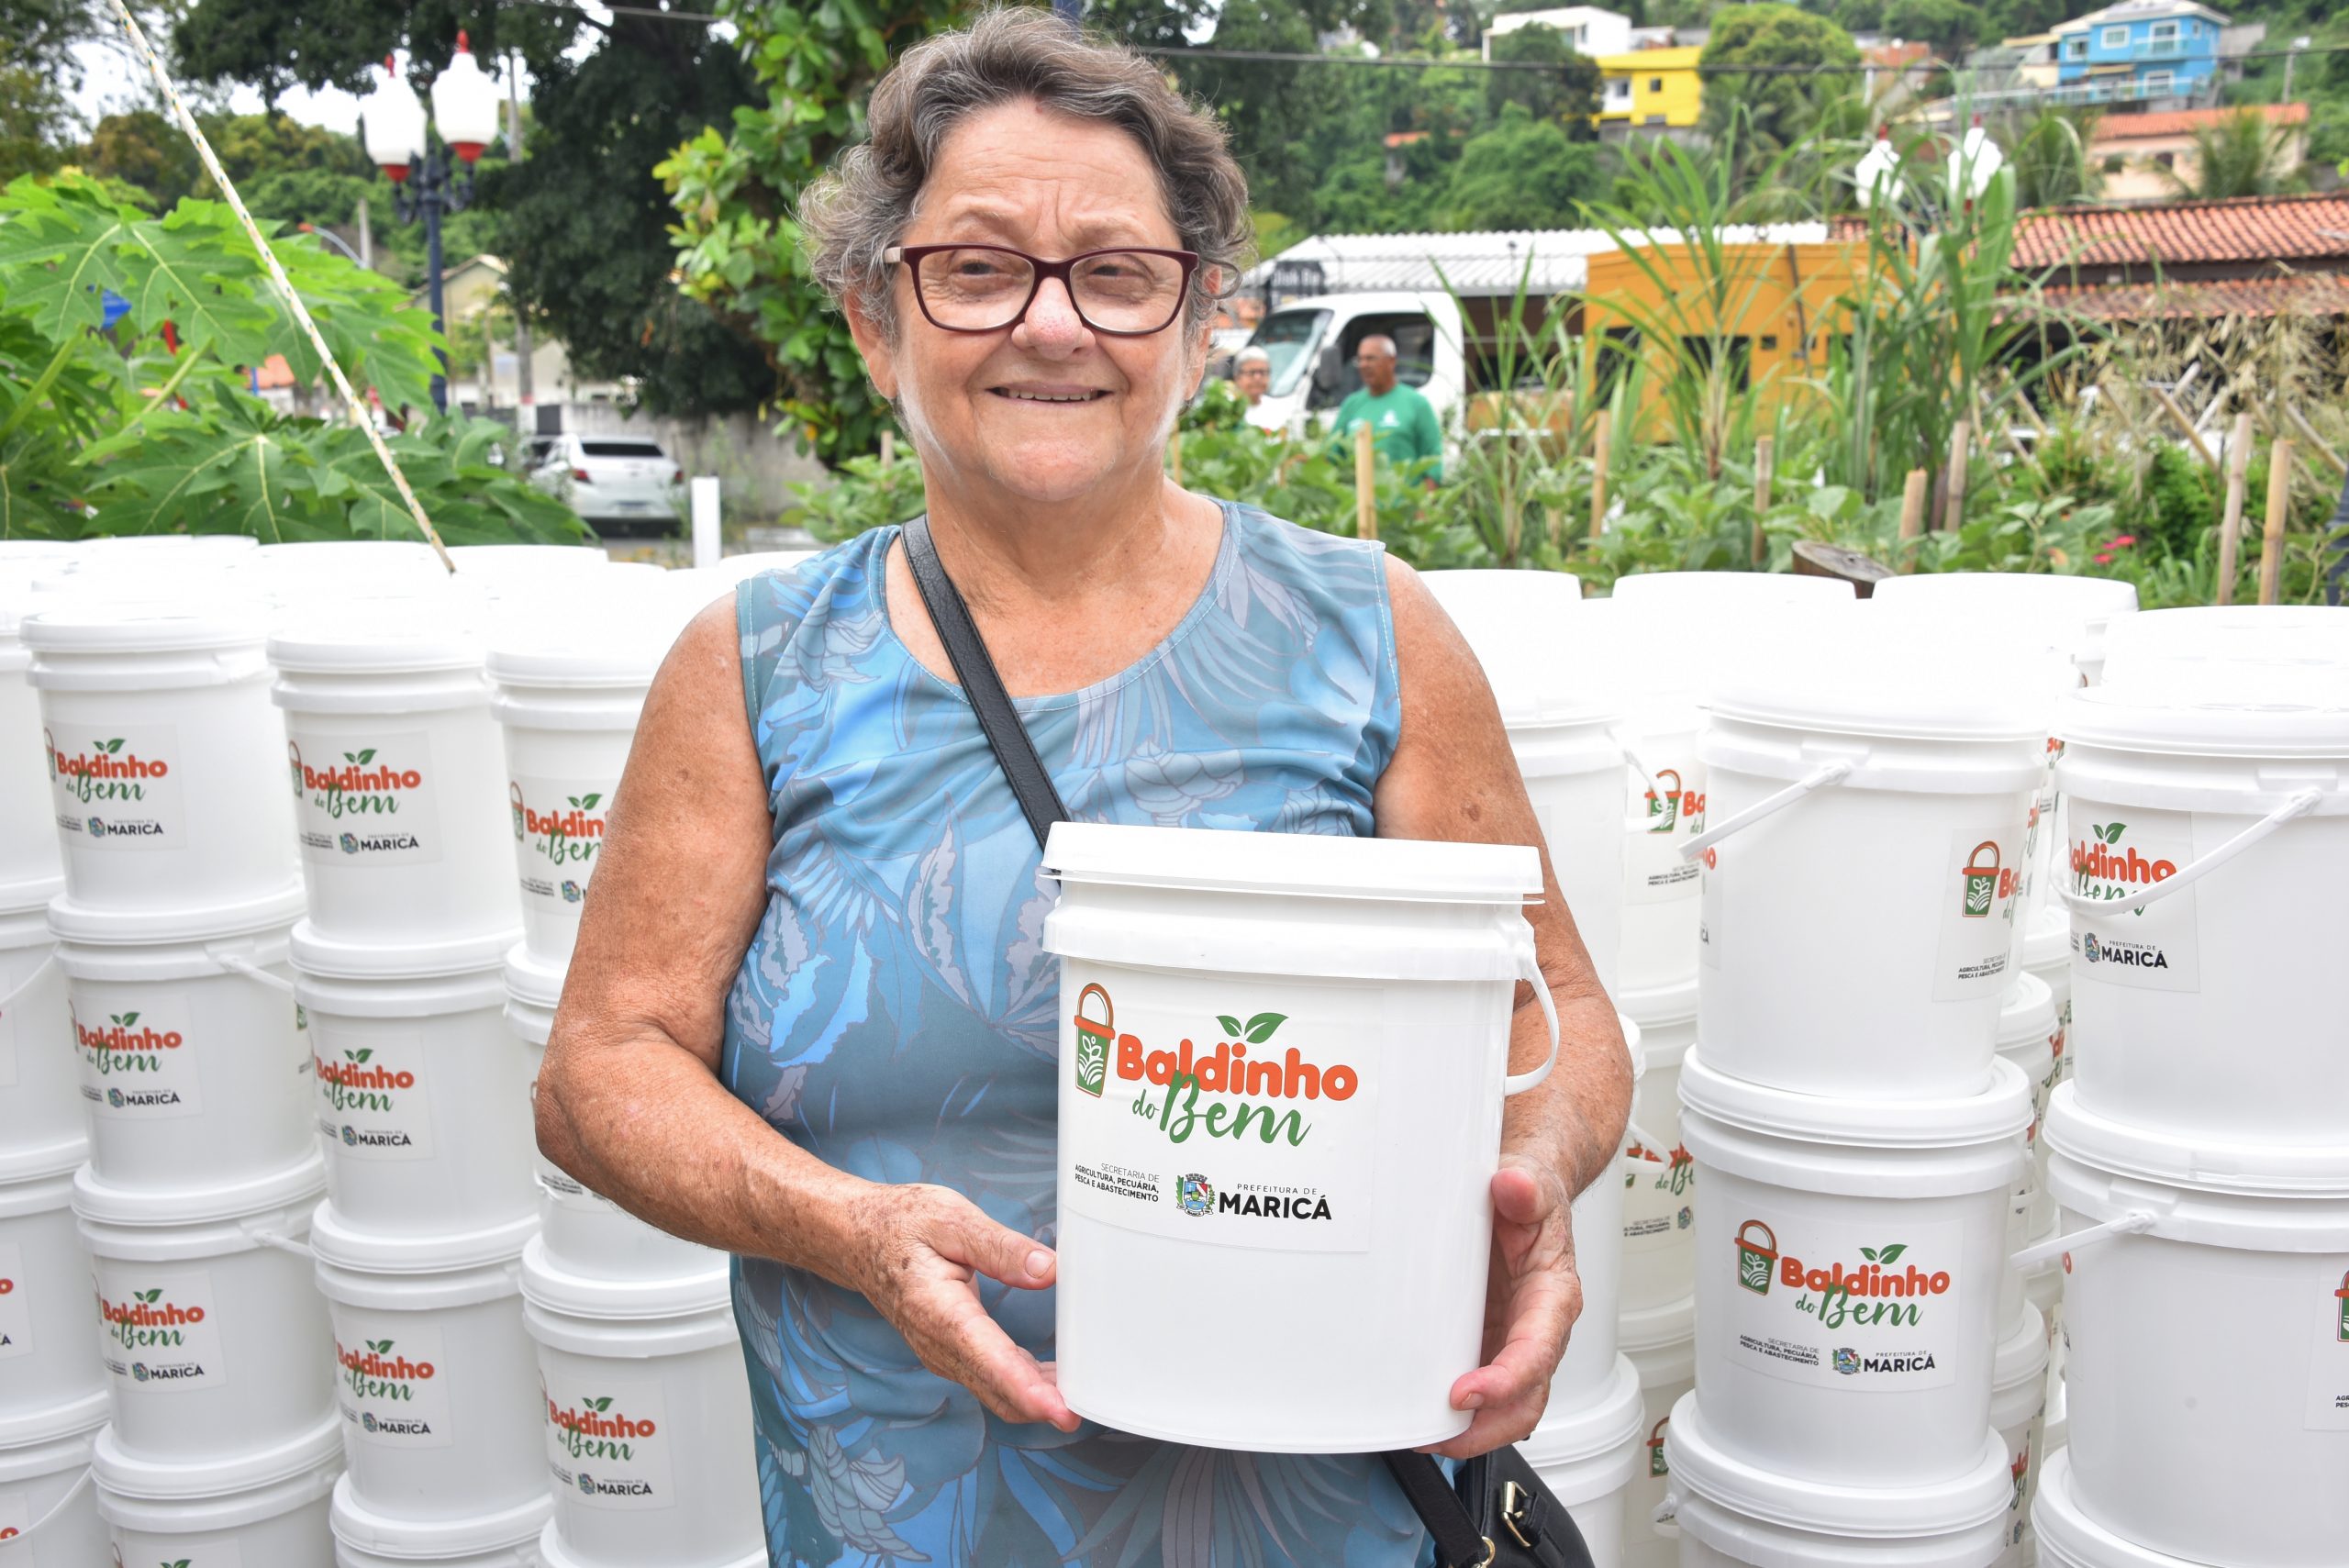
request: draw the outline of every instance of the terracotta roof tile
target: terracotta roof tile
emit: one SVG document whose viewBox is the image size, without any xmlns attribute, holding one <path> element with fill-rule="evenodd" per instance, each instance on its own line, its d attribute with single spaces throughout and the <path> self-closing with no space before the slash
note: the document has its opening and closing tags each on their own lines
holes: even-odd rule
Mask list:
<svg viewBox="0 0 2349 1568">
<path fill-rule="evenodd" d="M 2043 292 L 2049 305 L 2096 319 L 2140 320 L 2291 315 L 2349 317 L 2349 276 L 2319 273 L 2263 279 L 2199 281 L 2153 285 L 2052 286 Z"/>
<path fill-rule="evenodd" d="M 2087 267 L 2201 262 L 2255 264 L 2313 260 L 2349 261 L 2349 193 L 2304 196 L 2255 197 L 2133 207 L 2078 207 L 2046 209 L 2023 215 L 2019 222 L 2012 265 L 2033 270 L 2069 263 Z"/>
<path fill-rule="evenodd" d="M 2239 108 L 2210 108 L 2181 111 L 2116 114 L 2099 118 L 2090 136 L 2090 145 L 2125 140 L 2191 135 L 2197 129 L 2214 128 L 2243 111 Z M 2303 126 L 2309 121 L 2309 106 L 2304 102 L 2254 106 L 2271 126 Z"/>
</svg>

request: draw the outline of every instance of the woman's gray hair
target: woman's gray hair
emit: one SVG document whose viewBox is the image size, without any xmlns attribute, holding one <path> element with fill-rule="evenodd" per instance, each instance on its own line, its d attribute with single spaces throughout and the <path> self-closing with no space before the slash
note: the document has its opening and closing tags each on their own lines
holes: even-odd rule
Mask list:
<svg viewBox="0 0 2349 1568">
<path fill-rule="evenodd" d="M 1247 262 L 1253 235 L 1245 181 L 1212 114 L 1184 98 L 1153 63 L 1120 46 L 1087 39 L 1049 10 L 1006 7 L 985 12 L 966 28 L 936 35 L 909 49 L 874 88 L 867 108 L 868 140 L 843 150 L 802 195 L 797 213 L 815 278 L 838 305 L 852 300 L 894 339 L 896 324 L 886 250 L 899 241 L 948 133 L 977 109 L 1030 100 L 1049 111 L 1119 126 L 1136 139 L 1158 171 L 1162 195 L 1185 248 L 1199 253 L 1203 266 L 1186 312 L 1194 326 L 1205 320 L 1216 295 L 1229 290 Z"/>
</svg>

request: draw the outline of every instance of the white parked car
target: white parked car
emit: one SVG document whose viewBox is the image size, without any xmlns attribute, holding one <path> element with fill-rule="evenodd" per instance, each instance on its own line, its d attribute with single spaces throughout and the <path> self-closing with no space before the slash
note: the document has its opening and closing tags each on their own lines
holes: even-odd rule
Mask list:
<svg viewBox="0 0 2349 1568">
<path fill-rule="evenodd" d="M 597 532 L 674 532 L 683 514 L 684 474 L 657 441 L 638 438 L 567 434 L 537 439 L 530 483 L 565 500 Z"/>
</svg>

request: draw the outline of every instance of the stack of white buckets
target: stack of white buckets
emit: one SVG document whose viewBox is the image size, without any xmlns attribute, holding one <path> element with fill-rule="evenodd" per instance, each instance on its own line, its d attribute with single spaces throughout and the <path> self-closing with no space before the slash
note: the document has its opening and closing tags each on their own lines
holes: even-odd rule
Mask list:
<svg viewBox="0 0 2349 1568">
<path fill-rule="evenodd" d="M 720 1256 L 660 1235 L 552 1173 L 534 1184 L 529 1095 L 607 805 L 656 662 L 686 616 L 727 586 L 718 574 L 607 567 L 600 550 L 463 550 L 455 584 L 422 549 L 387 543 L 255 548 L 250 539 L 177 539 L 1 550 L 0 929 L 0 1554 L 5 1568 L 81 1568 L 108 1561 L 288 1568 L 744 1566 L 761 1559 L 750 1423 Z M 482 626 L 504 628 L 492 684 Z"/>
<path fill-rule="evenodd" d="M 2047 1466 L 2033 1509 L 2042 1562 L 2063 1568 L 2318 1568 L 2349 1560 L 2349 1078 L 2337 976 L 2344 922 L 2340 880 L 2349 869 L 2349 610 L 2266 609 L 2158 611 L 2114 625 L 2102 687 L 2076 694 L 2059 718 L 2066 899 L 2072 922 L 2072 1078 L 2054 1092 L 2045 1125 L 2046 1176 L 2065 1233 L 2045 1249 L 2062 1267 L 2069 1444 Z"/>
</svg>

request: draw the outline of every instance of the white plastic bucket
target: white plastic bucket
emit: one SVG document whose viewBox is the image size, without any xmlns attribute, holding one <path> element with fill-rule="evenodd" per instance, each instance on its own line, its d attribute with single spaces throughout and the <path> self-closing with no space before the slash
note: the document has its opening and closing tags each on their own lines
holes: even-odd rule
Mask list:
<svg viewBox="0 0 2349 1568">
<path fill-rule="evenodd" d="M 89 1272 L 77 1240 L 72 1210 L 72 1170 L 69 1168 L 43 1173 L 28 1172 L 0 1183 L 0 1432 L 12 1423 L 86 1401 L 105 1391 L 105 1375 L 88 1296 Z"/>
<path fill-rule="evenodd" d="M 64 973 L 58 964 L 43 906 L 0 910 L 0 1169 L 20 1165 L 23 1170 L 67 1168 L 82 1157 L 86 1140 L 75 1066 L 69 1054 L 55 1048 L 70 1029 Z M 45 817 L 35 824 L 47 831 Z"/>
<path fill-rule="evenodd" d="M 522 1320 L 519 1248 L 500 1256 L 458 1237 L 424 1268 L 406 1244 L 385 1245 L 346 1222 L 328 1203 L 316 1211 L 310 1234 L 318 1288 L 328 1303 L 337 1369 L 336 1395 L 352 1504 L 368 1514 L 421 1525 L 467 1523 L 489 1516 L 506 1518 L 509 1543 L 543 1523 L 533 1507 L 545 1494 L 545 1473 L 531 1445 L 537 1425 L 533 1356 Z"/>
<path fill-rule="evenodd" d="M 2037 1562 L 2045 1568 L 2202 1568 L 2195 1564 L 2121 1537 L 2090 1518 L 2079 1505 L 2071 1455 L 2062 1448 L 2052 1451 L 2034 1490 L 2031 1526 Z M 2262 1507 L 2265 1499 L 2232 1499 L 2240 1507 Z"/>
<path fill-rule="evenodd" d="M 355 1500 L 350 1473 L 335 1484 L 329 1523 L 335 1539 L 335 1568 L 411 1568 L 420 1561 L 442 1568 L 540 1568 L 540 1538 L 551 1514 L 552 1499 L 536 1473 L 535 1456 L 525 1445 L 539 1489 L 525 1506 L 497 1514 L 419 1523 L 376 1514 Z"/>
<path fill-rule="evenodd" d="M 299 1040 L 285 965 L 287 929 L 302 909 L 299 887 L 288 887 L 274 902 L 211 915 L 198 911 L 137 941 L 117 940 L 112 917 L 60 898 L 49 917 L 68 992 L 66 1031 L 89 1130 L 89 1159 L 96 1179 L 125 1189 L 174 1188 L 199 1172 L 208 1184 L 228 1185 L 280 1173 L 312 1154 L 308 1059 Z"/>
<path fill-rule="evenodd" d="M 1680 1568 L 1988 1568 L 2002 1546 L 2005 1508 L 2013 1490 L 2005 1449 L 1995 1434 L 1983 1431 L 1973 1454 L 1937 1483 L 1886 1487 L 1794 1479 L 1721 1440 L 1701 1391 L 1684 1397 L 1673 1413 L 1665 1441 L 1670 1474 L 1667 1516 L 1680 1534 Z"/>
<path fill-rule="evenodd" d="M 1971 572 L 1911 573 L 1889 578 L 1875 585 L 1871 604 L 1896 614 L 1920 611 L 1962 617 L 1985 635 L 2031 636 L 2061 650 L 2078 667 L 2101 669 L 2114 622 L 2137 613 L 2137 595 L 2133 584 L 2115 579 L 2044 573 Z"/>
<path fill-rule="evenodd" d="M 2148 687 L 2210 674 L 2216 666 L 2250 662 L 2349 659 L 2349 607 L 2316 606 L 2236 606 L 2183 607 L 2146 612 L 2116 624 L 2110 631 L 2104 681 L 2110 684 Z"/>
<path fill-rule="evenodd" d="M 72 1198 L 83 1245 L 90 1254 L 102 1354 L 113 1394 L 113 1440 L 140 1462 L 164 1465 L 235 1462 L 279 1451 L 293 1435 L 331 1418 L 331 1340 L 305 1248 L 299 1242 L 324 1183 L 315 1151 L 306 1163 L 241 1188 L 185 1193 L 133 1192 L 99 1184 L 85 1168 L 75 1178 Z"/>
<path fill-rule="evenodd" d="M 558 1273 L 611 1283 L 649 1281 L 660 1284 L 682 1278 L 724 1275 L 729 1262 L 725 1254 L 658 1230 L 588 1188 L 543 1157 L 533 1136 L 529 1148 L 538 1191 L 540 1233 L 548 1267 Z M 538 1073 L 562 985 L 563 970 L 538 961 L 520 944 L 508 953 L 506 1020 L 518 1042 L 534 1099 Z"/>
<path fill-rule="evenodd" d="M 1692 1288 L 1695 1251 L 1696 1168 L 1679 1140 L 1679 1076 L 1682 1062 L 1696 1039 L 1694 984 L 1672 993 L 1626 993 L 1625 1011 L 1641 1030 L 1644 1069 L 1638 1080 L 1634 1131 L 1627 1135 L 1620 1313 L 1626 1316 L 1687 1300 Z M 1653 1135 L 1661 1146 L 1649 1149 L 1642 1135 Z"/>
<path fill-rule="evenodd" d="M 1569 1216 L 1570 1232 L 1576 1240 L 1575 1264 L 1584 1304 L 1551 1383 L 1551 1402 L 1582 1404 L 1600 1396 L 1615 1375 L 1619 1355 L 1620 1311 L 1628 1251 L 1622 1241 L 1629 1184 L 1636 1174 L 1630 1161 L 1619 1158 L 1612 1171 L 1595 1180 L 1572 1200 Z M 1632 1055 L 1635 1083 L 1641 1073 L 1641 1050 L 1633 1028 L 1626 1030 Z"/>
<path fill-rule="evenodd" d="M 723 557 L 711 571 L 713 574 L 736 583 L 771 571 L 788 573 L 822 552 L 817 550 L 756 551 Z"/>
<path fill-rule="evenodd" d="M 269 659 L 278 673 L 272 696 L 285 712 L 288 771 L 313 925 L 337 940 L 419 945 L 499 935 L 518 925 L 517 899 L 504 863 L 509 849 L 501 803 L 507 777 L 478 639 L 458 623 L 395 606 L 373 615 L 280 633 L 268 640 Z"/>
<path fill-rule="evenodd" d="M 530 1175 L 529 1068 L 504 1030 L 502 960 L 512 932 L 413 948 L 327 939 L 306 921 L 291 938 L 297 995 L 309 1018 L 317 1129 L 326 1140 L 328 1187 L 337 1213 L 352 1226 L 380 1238 L 406 1240 L 424 1257 L 435 1256 L 452 1233 L 490 1235 L 490 1251 L 512 1254 L 532 1227 L 536 1204 Z"/>
<path fill-rule="evenodd" d="M 2006 1271 L 2006 1199 L 2023 1165 L 2020 1136 L 2030 1120 L 2029 1085 L 2017 1069 L 1998 1062 L 1990 1088 L 1962 1099 L 1866 1102 L 1794 1095 L 1735 1080 L 1712 1068 L 1709 1046 L 1689 1052 L 1682 1070 L 1682 1139 L 1697 1159 L 1707 1200 L 1697 1215 L 1697 1385 L 1712 1431 L 1730 1452 L 1798 1481 L 1887 1488 L 1936 1485 L 1965 1470 L 1986 1433 L 1998 1302 Z"/>
<path fill-rule="evenodd" d="M 2029 1497 L 2040 1455 L 2050 1355 L 2047 1324 L 2035 1308 L 2026 1307 L 2021 1319 L 1997 1346 L 1992 1380 L 1991 1423 L 2006 1449 L 2012 1482 L 2012 1493 L 2005 1522 L 2005 1544 L 1996 1568 L 2022 1568 L 2029 1556 Z"/>
<path fill-rule="evenodd" d="M 329 1500 L 343 1459 L 331 1420 L 308 1426 L 298 1439 L 259 1459 L 196 1459 L 166 1464 L 121 1445 L 117 1428 L 109 1428 L 97 1438 L 94 1466 L 99 1512 L 110 1525 L 117 1562 L 127 1565 L 156 1562 L 189 1568 L 318 1568 L 331 1561 L 333 1547 L 328 1522 Z"/>
<path fill-rule="evenodd" d="M 109 1545 L 89 1478 L 92 1451 L 104 1414 L 102 1399 L 93 1422 L 87 1406 L 57 1412 L 63 1420 L 50 1423 L 35 1436 L 29 1429 L 0 1446 L 0 1564 L 7 1568 L 93 1568 L 107 1560 Z"/>
<path fill-rule="evenodd" d="M 1624 1568 L 1677 1568 L 1678 1550 L 1675 1540 L 1658 1532 L 1653 1516 L 1666 1496 L 1669 1471 L 1664 1441 L 1674 1407 L 1694 1386 L 1694 1299 L 1684 1299 L 1669 1307 L 1641 1314 L 1625 1314 L 1620 1318 L 1620 1347 L 1638 1373 L 1643 1404 L 1637 1465 L 1625 1495 Z"/>
<path fill-rule="evenodd" d="M 688 1568 L 748 1560 L 763 1550 L 748 1387 L 724 1273 L 680 1281 L 661 1291 L 586 1279 L 552 1270 L 535 1240 L 524 1253 L 523 1286 L 529 1331 L 537 1343 L 543 1395 L 545 1461 L 556 1507 L 549 1533 L 560 1545 L 549 1557 L 586 1568 Z"/>
<path fill-rule="evenodd" d="M 1556 1027 L 1520 901 L 1542 885 L 1531 848 L 1064 824 L 1053 828 L 1043 863 L 1062 883 L 1043 945 L 1061 958 L 1057 1338 L 1058 1385 L 1072 1408 L 1108 1427 L 1165 1440 L 1266 1451 L 1362 1452 L 1441 1442 L 1469 1424 L 1450 1404 L 1451 1385 L 1477 1363 L 1504 1095 L 1537 1084 L 1549 1068 L 1508 1075 L 1515 981 L 1526 978 Z M 1221 1320 L 1245 1314 L 1252 1330 L 1219 1345 L 1219 1377 L 1167 1378 L 1163 1347 L 1136 1323 Z M 1619 1206 L 1597 1234 L 1620 1229 L 1620 1184 L 1598 1184 Z M 1613 1339 L 1611 1312 L 1576 1344 Z"/>
<path fill-rule="evenodd" d="M 1631 1362 L 1619 1356 L 1611 1375 L 1593 1396 L 1567 1403 L 1553 1396 L 1535 1431 L 1519 1444 L 1519 1451 L 1573 1519 L 1596 1566 L 1617 1568 L 1623 1561 L 1628 1488 L 1646 1463 L 1639 1374 Z"/>
<path fill-rule="evenodd" d="M 2056 1078 L 2055 1024 L 2053 1002 L 2044 984 L 2026 973 L 2019 975 L 2005 997 L 1999 1018 L 1998 1055 L 2016 1066 L 2032 1086 L 2032 1120 L 2025 1134 L 2026 1164 L 2009 1195 L 2007 1247 L 2009 1253 L 2023 1249 L 2054 1216 L 2052 1201 L 2044 1197 L 2039 1178 L 2038 1133 Z M 1998 1322 L 2004 1328 L 2020 1321 L 2025 1292 L 2022 1272 L 2010 1269 L 2002 1285 Z"/>
<path fill-rule="evenodd" d="M 1617 603 L 1670 607 L 1709 617 L 1768 622 L 1804 613 L 1854 604 L 1854 585 L 1842 580 L 1783 573 L 1726 571 L 1643 572 L 1618 578 L 1609 593 Z"/>
<path fill-rule="evenodd" d="M 509 825 L 526 941 L 536 957 L 559 968 L 569 961 L 614 798 L 648 687 L 676 633 L 667 616 L 642 615 L 567 621 L 525 639 L 493 641 L 486 670 L 496 692 L 492 709 L 504 732 Z"/>
<path fill-rule="evenodd" d="M 52 814 L 47 772 L 42 762 L 40 701 L 24 677 L 32 661 L 19 636 L 22 618 L 41 601 L 34 587 L 36 573 L 28 563 L 0 563 L 0 903 L 28 902 L 62 878 L 59 837 L 49 824 Z"/>
<path fill-rule="evenodd" d="M 2343 667 L 2328 702 L 2302 704 L 2278 699 L 2201 703 L 2111 687 L 2078 694 L 2062 717 L 2074 962 L 2070 1050 L 2082 1107 L 2144 1127 L 2214 1142 L 2323 1146 L 2337 1169 L 2349 1169 L 2349 1052 L 2338 1048 L 2338 921 L 2300 917 L 2349 879 L 2349 666 Z M 2241 1041 L 2213 1072 L 2213 1041 Z"/>
<path fill-rule="evenodd" d="M 607 567 L 611 564 L 607 551 L 599 544 L 569 545 L 512 545 L 454 546 L 449 551 L 460 576 L 511 582 L 546 584 L 551 588 L 565 584 L 570 573 Z"/>
<path fill-rule="evenodd" d="M 1709 765 L 1708 829 L 1687 844 L 1704 859 L 1698 1033 L 1718 1069 L 1761 1084 L 1809 1094 L 1891 1100 L 1974 1095 L 1986 1084 L 1999 999 L 2009 982 L 2025 824 L 2043 766 L 2045 718 L 2000 659 L 1958 660 L 1943 646 L 1836 628 L 1831 617 L 1816 637 L 1729 665 L 1713 688 L 1700 752 Z"/>
<path fill-rule="evenodd" d="M 228 612 L 139 615 L 134 608 L 73 599 L 42 610 L 24 622 L 23 640 L 35 652 L 29 678 L 40 695 L 52 815 L 63 844 L 67 891 L 76 903 L 123 913 L 126 937 L 139 935 L 129 917 L 250 903 L 273 898 L 298 879 L 292 847 L 292 809 L 283 781 L 284 726 L 269 701 L 261 632 L 252 619 Z"/>
<path fill-rule="evenodd" d="M 2349 1174 L 2313 1167 L 2290 1150 L 2226 1151 L 2221 1169 L 2199 1168 L 2210 1150 L 2095 1114 L 2077 1083 L 2057 1088 L 2045 1128 L 2051 1186 L 2064 1214 L 2065 1364 L 2073 1498 L 2090 1519 L 2147 1549 L 2226 1568 L 2338 1568 L 2349 1529 Z"/>
</svg>

